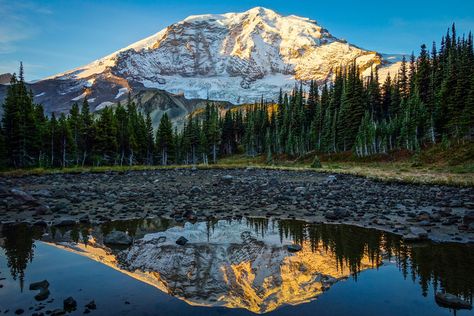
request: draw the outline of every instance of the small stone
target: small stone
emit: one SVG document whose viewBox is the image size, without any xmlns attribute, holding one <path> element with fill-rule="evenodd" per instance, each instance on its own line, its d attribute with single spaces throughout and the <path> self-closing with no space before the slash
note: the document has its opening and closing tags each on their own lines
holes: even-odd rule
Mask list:
<svg viewBox="0 0 474 316">
<path fill-rule="evenodd" d="M 466 211 L 464 216 L 463 219 L 464 224 L 469 225 L 470 223 L 474 223 L 474 210 L 469 210 L 471 211 Z"/>
<path fill-rule="evenodd" d="M 24 313 L 24 310 L 20 308 L 16 310 L 15 309 L 15 314 L 18 315 L 20 315 Z"/>
<path fill-rule="evenodd" d="M 287 248 L 289 252 L 297 252 L 302 250 L 302 247 L 300 245 L 296 244 L 291 244 L 293 245 L 288 245 Z"/>
<path fill-rule="evenodd" d="M 202 189 L 201 188 L 197 186 L 193 186 L 190 191 L 191 194 L 198 194 L 202 192 Z"/>
<path fill-rule="evenodd" d="M 304 194 L 306 192 L 306 188 L 304 187 L 297 187 L 293 190 L 297 193 L 300 194 Z"/>
<path fill-rule="evenodd" d="M 326 184 L 330 184 L 335 182 L 337 179 L 335 175 L 330 175 L 326 178 L 325 182 Z"/>
<path fill-rule="evenodd" d="M 234 177 L 230 175 L 225 175 L 221 177 L 221 182 L 225 184 L 231 184 L 233 180 Z"/>
<path fill-rule="evenodd" d="M 189 241 L 184 237 L 183 236 L 179 237 L 176 241 L 176 244 L 183 246 Z"/>
</svg>

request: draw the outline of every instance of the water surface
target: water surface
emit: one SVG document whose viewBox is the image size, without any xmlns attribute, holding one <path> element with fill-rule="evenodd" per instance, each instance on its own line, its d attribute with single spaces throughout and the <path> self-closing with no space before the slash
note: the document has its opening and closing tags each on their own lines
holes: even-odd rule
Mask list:
<svg viewBox="0 0 474 316">
<path fill-rule="evenodd" d="M 474 285 L 474 249 L 472 245 L 448 244 L 406 244 L 398 236 L 369 229 L 340 225 L 309 224 L 300 221 L 247 218 L 193 223 L 179 223 L 166 219 L 118 221 L 99 226 L 79 225 L 68 227 L 29 227 L 23 224 L 2 226 L 0 237 L 0 280 L 0 311 L 11 314 L 20 307 L 31 315 L 36 308 L 43 312 L 61 307 L 64 298 L 71 296 L 78 302 L 78 309 L 72 314 L 82 314 L 88 301 L 95 300 L 97 307 L 91 314 L 110 315 L 247 315 L 258 314 L 281 315 L 452 315 L 474 315 L 472 310 L 452 310 L 438 305 L 434 298 L 435 292 L 446 291 L 471 302 Z M 132 246 L 114 246 L 104 244 L 104 236 L 115 230 L 122 231 L 133 237 Z M 38 292 L 29 290 L 29 283 L 48 279 L 51 294 L 47 300 L 39 302 L 33 298 Z M 287 247 L 292 244 L 302 245 L 302 250 L 295 253 L 289 252 Z M 181 247 L 174 242 L 183 235 L 190 241 Z"/>
</svg>

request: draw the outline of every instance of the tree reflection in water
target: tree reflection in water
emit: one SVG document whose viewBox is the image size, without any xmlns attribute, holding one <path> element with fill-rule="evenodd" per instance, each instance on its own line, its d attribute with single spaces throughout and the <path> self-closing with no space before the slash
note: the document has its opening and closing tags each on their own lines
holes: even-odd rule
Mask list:
<svg viewBox="0 0 474 316">
<path fill-rule="evenodd" d="M 462 297 L 471 302 L 474 288 L 474 249 L 473 245 L 425 243 L 421 244 L 406 244 L 399 236 L 375 230 L 346 225 L 312 224 L 294 220 L 270 220 L 266 218 L 249 218 L 245 221 L 250 230 L 255 231 L 256 235 L 264 237 L 269 229 L 278 229 L 281 240 L 289 238 L 298 244 L 309 243 L 312 251 L 324 251 L 329 255 L 335 256 L 338 269 L 349 268 L 353 278 L 357 279 L 361 271 L 362 258 L 369 258 L 373 268 L 378 268 L 383 259 L 395 262 L 406 279 L 410 278 L 415 282 L 419 282 L 422 293 L 425 297 L 431 284 L 435 291 L 443 290 Z M 111 222 L 103 225 L 99 228 L 88 225 L 79 225 L 71 227 L 46 228 L 54 242 L 57 238 L 87 244 L 90 235 L 102 241 L 103 236 L 113 230 L 125 231 L 136 238 L 140 238 L 150 232 L 163 231 L 178 224 L 169 219 L 135 219 L 137 220 Z M 42 237 L 43 229 L 25 224 L 3 226 L 0 237 L 4 238 L 3 247 L 12 278 L 19 281 L 22 290 L 27 264 L 34 259 L 34 240 Z M 207 223 L 208 232 L 213 230 L 217 221 L 213 220 Z"/>
<path fill-rule="evenodd" d="M 34 255 L 34 238 L 37 238 L 41 236 L 36 230 L 26 224 L 18 224 L 14 225 L 7 225 L 2 227 L 1 234 L 4 238 L 3 249 L 4 249 L 7 261 L 7 265 L 10 270 L 11 275 L 14 280 L 19 280 L 21 292 L 23 290 L 24 284 L 25 270 L 27 267 L 28 263 L 32 262 Z"/>
</svg>

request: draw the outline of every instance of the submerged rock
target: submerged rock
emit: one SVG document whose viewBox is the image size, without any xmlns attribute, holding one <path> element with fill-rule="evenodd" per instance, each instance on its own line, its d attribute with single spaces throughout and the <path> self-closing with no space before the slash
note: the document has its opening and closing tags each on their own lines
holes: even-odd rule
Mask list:
<svg viewBox="0 0 474 316">
<path fill-rule="evenodd" d="M 84 306 L 86 307 L 86 308 L 90 310 L 95 310 L 97 308 L 96 304 L 94 300 L 93 300 Z"/>
<path fill-rule="evenodd" d="M 57 316 L 64 315 L 67 313 L 62 309 L 56 309 L 52 311 L 50 315 L 53 316 Z"/>
<path fill-rule="evenodd" d="M 439 306 L 447 307 L 457 309 L 471 309 L 473 305 L 469 302 L 462 299 L 455 295 L 449 293 L 445 293 L 438 292 L 435 296 L 435 300 Z"/>
<path fill-rule="evenodd" d="M 40 292 L 36 295 L 34 296 L 35 300 L 40 301 L 46 300 L 49 296 L 50 292 L 48 288 L 49 288 L 49 282 L 46 280 L 42 280 L 44 281 L 35 282 L 30 284 L 29 289 L 34 291 L 36 290 L 40 290 Z"/>
<path fill-rule="evenodd" d="M 63 306 L 64 310 L 68 311 L 72 311 L 76 309 L 77 305 L 77 302 L 75 301 L 73 297 L 67 297 L 63 302 Z"/>
<path fill-rule="evenodd" d="M 131 245 L 133 240 L 132 239 L 127 233 L 120 231 L 113 231 L 104 237 L 104 243 L 114 245 Z"/>
</svg>

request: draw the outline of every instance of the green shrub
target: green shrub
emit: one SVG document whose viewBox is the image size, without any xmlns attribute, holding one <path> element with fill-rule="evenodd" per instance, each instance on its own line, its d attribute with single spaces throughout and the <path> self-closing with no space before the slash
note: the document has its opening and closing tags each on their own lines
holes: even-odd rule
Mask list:
<svg viewBox="0 0 474 316">
<path fill-rule="evenodd" d="M 322 168 L 322 165 L 320 160 L 318 156 L 316 154 L 311 165 L 311 168 Z"/>
</svg>

